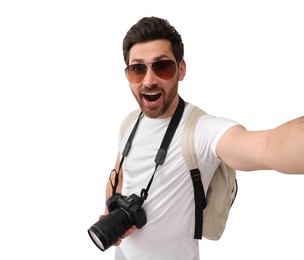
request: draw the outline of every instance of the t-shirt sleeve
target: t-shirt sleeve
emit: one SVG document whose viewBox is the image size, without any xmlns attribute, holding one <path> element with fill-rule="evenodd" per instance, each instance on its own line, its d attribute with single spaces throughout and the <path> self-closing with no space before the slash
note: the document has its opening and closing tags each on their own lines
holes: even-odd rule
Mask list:
<svg viewBox="0 0 304 260">
<path fill-rule="evenodd" d="M 238 122 L 225 118 L 212 116 L 207 114 L 206 113 L 199 121 L 197 125 L 196 132 L 196 148 L 202 158 L 205 158 L 207 164 L 217 165 L 221 162 L 216 153 L 216 148 L 219 140 L 226 131 L 233 126 L 240 125 Z"/>
</svg>

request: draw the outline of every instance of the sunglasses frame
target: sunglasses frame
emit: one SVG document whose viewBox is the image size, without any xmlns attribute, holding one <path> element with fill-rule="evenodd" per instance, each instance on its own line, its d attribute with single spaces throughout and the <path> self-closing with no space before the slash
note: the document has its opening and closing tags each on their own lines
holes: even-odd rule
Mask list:
<svg viewBox="0 0 304 260">
<path fill-rule="evenodd" d="M 162 79 L 167 80 L 168 80 L 174 77 L 177 68 L 179 64 L 180 63 L 173 60 L 167 59 L 165 60 L 160 60 L 152 62 L 144 63 L 136 63 L 128 65 L 125 69 L 125 73 L 127 78 L 129 82 L 135 84 L 141 82 L 144 78 L 147 72 L 149 67 L 151 67 L 152 70 L 156 76 Z M 169 69 L 168 72 L 174 67 L 174 74 L 172 71 L 172 77 L 170 73 L 168 76 L 162 75 L 162 72 L 160 68 L 159 72 L 157 68 L 155 70 L 155 65 L 162 63 L 163 62 L 169 62 L 170 64 L 170 66 L 167 65 L 166 69 L 170 68 Z M 136 75 L 133 77 L 138 79 L 140 80 L 131 81 L 129 75 L 130 71 L 130 67 L 131 68 L 136 66 L 144 66 L 144 70 L 140 72 Z M 148 67 L 148 64 L 152 64 L 150 65 Z"/>
</svg>

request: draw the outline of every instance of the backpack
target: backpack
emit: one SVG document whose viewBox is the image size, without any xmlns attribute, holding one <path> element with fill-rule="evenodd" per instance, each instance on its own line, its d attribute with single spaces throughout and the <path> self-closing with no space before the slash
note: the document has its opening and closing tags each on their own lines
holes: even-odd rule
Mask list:
<svg viewBox="0 0 304 260">
<path fill-rule="evenodd" d="M 223 162 L 218 167 L 215 171 L 208 188 L 206 195 L 204 191 L 201 179 L 200 172 L 198 168 L 194 140 L 195 127 L 199 118 L 206 113 L 198 107 L 194 106 L 186 122 L 182 136 L 182 152 L 193 182 L 195 203 L 195 239 L 201 239 L 202 236 L 210 240 L 216 240 L 220 239 L 224 231 L 230 210 L 236 196 L 238 188 L 236 176 L 236 171 Z M 130 113 L 122 123 L 121 132 L 122 137 L 129 127 L 137 118 L 140 112 L 140 109 L 136 109 Z"/>
</svg>

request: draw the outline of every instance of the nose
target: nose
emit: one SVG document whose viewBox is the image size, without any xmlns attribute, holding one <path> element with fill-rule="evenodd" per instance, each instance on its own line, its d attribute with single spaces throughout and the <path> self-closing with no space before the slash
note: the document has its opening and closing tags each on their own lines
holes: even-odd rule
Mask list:
<svg viewBox="0 0 304 260">
<path fill-rule="evenodd" d="M 147 65 L 147 70 L 145 76 L 143 80 L 143 85 L 147 87 L 155 85 L 158 83 L 158 78 L 154 72 L 151 66 L 152 65 L 148 66 Z"/>
</svg>

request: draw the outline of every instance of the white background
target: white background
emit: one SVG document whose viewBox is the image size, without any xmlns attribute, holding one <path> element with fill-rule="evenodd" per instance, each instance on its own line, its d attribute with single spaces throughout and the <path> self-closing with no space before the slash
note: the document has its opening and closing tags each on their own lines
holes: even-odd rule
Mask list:
<svg viewBox="0 0 304 260">
<path fill-rule="evenodd" d="M 0 3 L 0 201 L 0 259 L 112 259 L 114 248 L 101 253 L 88 237 L 87 230 L 104 210 L 104 189 L 116 156 L 117 136 L 119 125 L 126 113 L 137 106 L 124 75 L 124 65 L 121 48 L 123 38 L 127 30 L 143 16 L 159 16 L 167 19 L 182 35 L 185 46 L 185 59 L 187 63 L 187 76 L 180 86 L 180 92 L 185 100 L 201 107 L 211 114 L 230 118 L 242 123 L 250 130 L 256 130 L 272 128 L 290 119 L 303 115 L 304 66 L 304 8 L 301 0 L 209 1 L 70 1 L 66 0 L 40 1 L 4 1 Z M 202 240 L 200 244 L 202 259 L 303 259 L 304 207 L 304 176 L 290 176 L 273 172 L 238 172 L 239 194 L 233 207 L 223 238 L 217 242 Z"/>
</svg>

